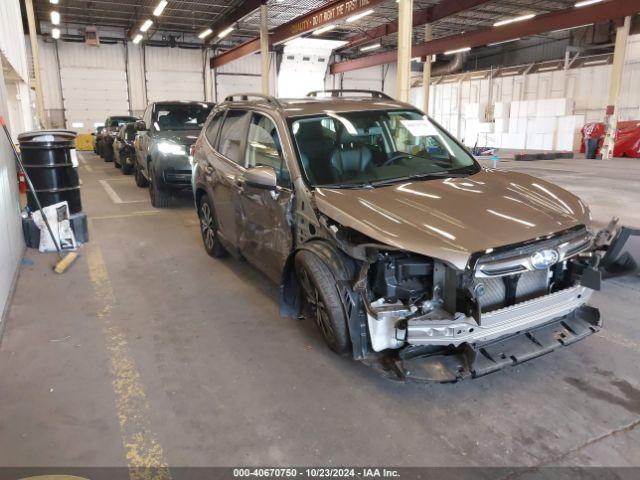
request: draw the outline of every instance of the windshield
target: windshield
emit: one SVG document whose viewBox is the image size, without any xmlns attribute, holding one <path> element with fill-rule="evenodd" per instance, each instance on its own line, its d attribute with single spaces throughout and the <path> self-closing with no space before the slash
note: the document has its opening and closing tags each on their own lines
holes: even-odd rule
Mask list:
<svg viewBox="0 0 640 480">
<path fill-rule="evenodd" d="M 157 104 L 155 108 L 154 122 L 154 126 L 157 131 L 174 130 L 198 130 L 202 128 L 213 106 L 214 105 L 203 103 L 188 103 L 184 104 Z"/>
<path fill-rule="evenodd" d="M 120 127 L 127 123 L 132 122 L 133 122 L 137 119 L 134 117 L 112 117 L 110 120 L 109 126 L 112 127 Z"/>
<path fill-rule="evenodd" d="M 326 115 L 292 119 L 290 123 L 304 175 L 310 186 L 348 187 L 366 184 L 371 185 L 390 183 L 410 178 L 467 174 L 477 173 L 480 168 L 473 158 L 443 130 L 425 116 L 416 111 L 367 111 L 335 113 L 327 110 Z"/>
</svg>

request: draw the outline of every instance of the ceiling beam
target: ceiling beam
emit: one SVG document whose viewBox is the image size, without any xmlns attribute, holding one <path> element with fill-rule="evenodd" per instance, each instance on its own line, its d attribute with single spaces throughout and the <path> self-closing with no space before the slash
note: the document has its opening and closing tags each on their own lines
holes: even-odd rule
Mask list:
<svg viewBox="0 0 640 480">
<path fill-rule="evenodd" d="M 260 8 L 261 4 L 266 2 L 266 0 L 244 0 L 232 10 L 222 15 L 222 17 L 209 27 L 213 32 L 212 38 L 207 44 L 215 43 L 218 33 L 229 27 Z"/>
<path fill-rule="evenodd" d="M 413 13 L 413 27 L 415 27 L 434 22 L 447 17 L 489 2 L 490 0 L 445 0 L 440 3 L 418 10 Z M 393 21 L 368 30 L 366 32 L 353 36 L 348 39 L 349 43 L 339 49 L 340 51 L 359 46 L 361 45 L 398 32 L 398 21 Z"/>
<path fill-rule="evenodd" d="M 336 0 L 292 20 L 270 31 L 270 43 L 275 45 L 323 26 L 331 24 L 360 12 L 365 11 L 386 0 Z M 241 44 L 211 59 L 210 64 L 211 68 L 217 68 L 241 57 L 259 51 L 259 37 Z"/>
<path fill-rule="evenodd" d="M 580 8 L 571 8 L 537 16 L 533 19 L 497 27 L 485 28 L 462 34 L 438 38 L 428 42 L 413 46 L 412 57 L 423 57 L 461 48 L 484 46 L 490 43 L 495 43 L 588 24 L 599 23 L 621 17 L 629 16 L 640 12 L 640 0 L 607 0 L 603 2 Z M 381 53 L 332 64 L 329 73 L 334 74 L 396 62 L 397 51 L 393 50 Z"/>
</svg>

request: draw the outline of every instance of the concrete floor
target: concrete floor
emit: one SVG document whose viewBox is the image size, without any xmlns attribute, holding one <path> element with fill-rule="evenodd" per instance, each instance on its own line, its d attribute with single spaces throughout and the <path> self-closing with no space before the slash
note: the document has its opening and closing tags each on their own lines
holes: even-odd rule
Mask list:
<svg viewBox="0 0 640 480">
<path fill-rule="evenodd" d="M 202 247 L 196 217 L 187 195 L 162 212 L 149 206 L 147 191 L 91 153 L 81 157 L 84 209 L 91 219 L 91 238 L 75 265 L 61 277 L 49 271 L 56 257 L 29 250 L 18 281 L 0 348 L 0 466 L 122 466 L 146 463 L 177 466 L 246 465 L 252 464 L 441 466 L 640 465 L 640 322 L 640 280 L 611 281 L 592 300 L 605 317 L 605 329 L 591 338 L 528 363 L 475 380 L 452 385 L 399 384 L 383 379 L 361 364 L 337 357 L 324 347 L 312 324 L 279 318 L 276 286 L 246 263 L 208 258 Z M 596 221 L 604 224 L 612 214 L 620 215 L 626 223 L 640 228 L 640 161 L 618 160 L 611 162 L 567 160 L 524 163 L 502 161 L 499 167 L 529 172 L 568 187 L 591 203 Z"/>
</svg>

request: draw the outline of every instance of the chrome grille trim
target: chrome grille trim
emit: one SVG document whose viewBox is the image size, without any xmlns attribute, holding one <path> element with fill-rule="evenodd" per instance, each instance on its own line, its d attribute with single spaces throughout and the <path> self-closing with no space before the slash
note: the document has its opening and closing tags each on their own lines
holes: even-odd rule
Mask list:
<svg viewBox="0 0 640 480">
<path fill-rule="evenodd" d="M 552 238 L 539 241 L 520 247 L 515 247 L 504 252 L 486 254 L 479 258 L 475 268 L 475 278 L 498 277 L 536 270 L 532 264 L 531 257 L 535 252 L 544 249 L 555 249 L 559 255 L 559 259 L 557 263 L 561 262 L 582 252 L 589 248 L 592 242 L 592 237 L 586 228 L 556 236 Z"/>
</svg>

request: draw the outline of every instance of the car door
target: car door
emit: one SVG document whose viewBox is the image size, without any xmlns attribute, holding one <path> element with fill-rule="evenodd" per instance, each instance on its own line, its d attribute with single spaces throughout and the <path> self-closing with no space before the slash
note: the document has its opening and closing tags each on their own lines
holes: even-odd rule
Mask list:
<svg viewBox="0 0 640 480">
<path fill-rule="evenodd" d="M 280 139 L 281 137 L 273 120 L 265 114 L 253 112 L 250 119 L 244 157 L 246 170 L 261 166 L 271 167 L 276 171 L 277 185 L 275 189 L 268 189 L 241 181 L 241 185 L 238 189 L 238 198 L 241 214 L 238 218 L 238 243 L 243 255 L 275 281 L 279 281 L 284 265 L 292 247 L 292 232 L 289 220 L 290 205 L 292 198 L 292 188 L 289 172 L 283 157 Z"/>
<path fill-rule="evenodd" d="M 236 210 L 237 202 L 233 200 L 237 194 L 245 169 L 243 165 L 247 126 L 250 115 L 247 110 L 231 109 L 226 112 L 217 140 L 217 145 L 207 151 L 204 158 L 207 179 L 213 198 L 213 202 L 220 235 L 226 244 L 237 247 L 238 234 L 236 216 L 240 213 Z"/>
<path fill-rule="evenodd" d="M 141 170 L 146 172 L 146 159 L 148 154 L 150 130 L 153 126 L 151 125 L 152 121 L 153 104 L 148 105 L 143 116 L 143 120 L 145 124 L 146 130 L 138 131 L 135 142 L 136 158 L 139 166 Z"/>
</svg>

